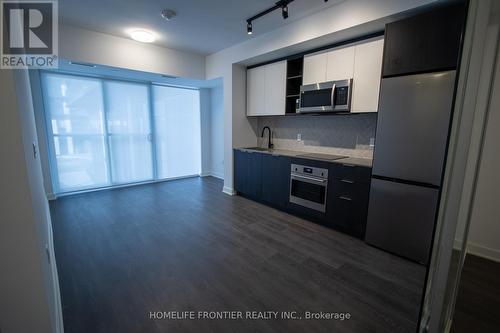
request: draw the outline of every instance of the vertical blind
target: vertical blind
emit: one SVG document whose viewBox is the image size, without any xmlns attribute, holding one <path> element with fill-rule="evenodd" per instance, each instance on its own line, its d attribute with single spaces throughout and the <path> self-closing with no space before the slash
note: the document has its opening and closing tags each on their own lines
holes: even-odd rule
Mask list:
<svg viewBox="0 0 500 333">
<path fill-rule="evenodd" d="M 42 72 L 42 83 L 49 148 L 49 156 L 53 185 L 57 193 L 62 193 L 131 183 L 196 175 L 200 173 L 201 152 L 199 91 L 188 89 L 86 77 L 65 74 Z"/>
</svg>

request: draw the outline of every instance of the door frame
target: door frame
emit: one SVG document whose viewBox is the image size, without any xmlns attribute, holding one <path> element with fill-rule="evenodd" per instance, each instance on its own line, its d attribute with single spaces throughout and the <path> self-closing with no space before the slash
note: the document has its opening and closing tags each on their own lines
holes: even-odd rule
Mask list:
<svg viewBox="0 0 500 333">
<path fill-rule="evenodd" d="M 422 305 L 419 332 L 449 332 L 451 325 L 460 274 L 466 252 L 467 238 L 474 198 L 491 95 L 498 51 L 499 24 L 493 20 L 495 8 L 498 16 L 499 4 L 491 0 L 470 0 L 466 29 L 464 39 L 464 47 L 460 64 L 460 73 L 454 108 L 454 117 L 452 125 L 443 186 L 442 199 L 440 204 L 430 266 L 428 271 Z M 457 272 L 452 271 L 452 253 L 454 248 L 460 252 Z M 455 242 L 457 237 L 461 238 L 459 242 Z"/>
</svg>

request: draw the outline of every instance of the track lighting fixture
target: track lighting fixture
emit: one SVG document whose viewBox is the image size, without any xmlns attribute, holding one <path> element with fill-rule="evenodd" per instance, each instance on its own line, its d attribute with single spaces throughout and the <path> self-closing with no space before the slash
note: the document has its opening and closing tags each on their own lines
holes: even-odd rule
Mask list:
<svg viewBox="0 0 500 333">
<path fill-rule="evenodd" d="M 289 4 L 295 0 L 280 0 L 276 2 L 274 6 L 263 11 L 246 20 L 247 22 L 247 34 L 250 35 L 252 34 L 252 22 L 257 19 L 277 9 L 281 8 L 282 12 L 282 15 L 283 19 L 287 19 L 289 15 L 288 7 L 288 3 Z M 324 0 L 324 2 L 328 2 L 328 0 Z"/>
</svg>

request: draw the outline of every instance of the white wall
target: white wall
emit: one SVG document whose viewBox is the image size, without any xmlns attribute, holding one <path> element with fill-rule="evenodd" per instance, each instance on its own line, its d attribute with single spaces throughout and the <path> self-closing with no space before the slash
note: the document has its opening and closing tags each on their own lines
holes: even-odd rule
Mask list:
<svg viewBox="0 0 500 333">
<path fill-rule="evenodd" d="M 233 194 L 233 174 L 232 151 L 233 147 L 255 145 L 257 141 L 256 125 L 245 116 L 246 91 L 242 67 L 237 65 L 253 63 L 291 54 L 334 42 L 351 38 L 379 30 L 389 18 L 411 9 L 434 2 L 433 0 L 349 0 L 330 7 L 323 11 L 285 25 L 283 27 L 253 38 L 208 56 L 206 60 L 206 79 L 223 78 L 224 103 L 224 158 L 225 162 L 224 179 L 224 192 Z"/>
<path fill-rule="evenodd" d="M 499 147 L 500 141 L 500 51 L 497 51 L 496 70 L 489 108 L 489 114 L 487 120 L 485 136 L 477 181 L 477 185 L 472 212 L 467 246 L 468 252 L 500 262 L 500 161 Z M 497 18 L 497 30 L 499 26 L 498 16 Z"/>
<path fill-rule="evenodd" d="M 1 111 L 0 116 L 0 148 L 5 157 L 0 164 L 1 185 L 0 190 L 1 219 L 0 228 L 0 264 L 2 268 L 0 275 L 0 331 L 5 332 L 62 332 L 62 322 L 58 281 L 52 242 L 52 231 L 48 204 L 43 187 L 42 173 L 39 158 L 34 159 L 32 144 L 38 146 L 28 74 L 26 70 L 0 70 L 0 81 L 2 85 L 0 92 Z"/>
<path fill-rule="evenodd" d="M 201 153 L 201 176 L 206 176 L 210 175 L 211 165 L 211 125 L 210 121 L 211 113 L 211 100 L 210 89 L 200 89 L 200 119 L 201 127 L 200 125 Z"/>
<path fill-rule="evenodd" d="M 210 89 L 210 129 L 211 133 L 210 140 L 210 148 L 211 152 L 210 169 L 211 175 L 223 179 L 224 177 L 224 120 L 223 97 L 223 87 L 221 85 Z"/>
<path fill-rule="evenodd" d="M 180 51 L 154 45 L 137 42 L 133 40 L 65 25 L 59 25 L 59 57 L 63 59 L 87 63 L 98 64 L 135 70 L 183 77 L 197 79 L 205 79 L 205 60 L 203 56 L 192 53 Z"/>
<path fill-rule="evenodd" d="M 209 89 L 208 88 L 200 89 L 201 134 L 202 162 L 202 167 L 201 176 L 212 176 L 223 179 L 224 173 L 224 129 L 223 120 L 224 122 L 222 102 L 223 104 L 223 91 L 222 84 Z"/>
<path fill-rule="evenodd" d="M 44 113 L 44 109 L 40 76 L 39 70 L 29 70 L 29 74 L 35 119 L 38 138 L 39 145 L 40 159 L 43 175 L 44 187 L 48 198 L 53 199 L 56 197 L 52 185 L 52 177 L 49 162 L 48 145 L 48 141 L 45 124 Z"/>
</svg>

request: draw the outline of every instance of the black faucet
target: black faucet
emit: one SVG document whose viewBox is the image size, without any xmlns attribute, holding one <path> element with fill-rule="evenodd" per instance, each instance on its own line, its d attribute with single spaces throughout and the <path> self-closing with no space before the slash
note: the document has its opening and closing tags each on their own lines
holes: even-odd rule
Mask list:
<svg viewBox="0 0 500 333">
<path fill-rule="evenodd" d="M 269 132 L 268 145 L 268 149 L 272 149 L 273 147 L 272 140 L 271 142 L 272 138 L 272 133 L 270 127 L 266 126 L 264 126 L 262 130 L 261 136 L 262 138 L 264 137 L 264 133 L 267 128 Z"/>
</svg>

